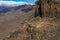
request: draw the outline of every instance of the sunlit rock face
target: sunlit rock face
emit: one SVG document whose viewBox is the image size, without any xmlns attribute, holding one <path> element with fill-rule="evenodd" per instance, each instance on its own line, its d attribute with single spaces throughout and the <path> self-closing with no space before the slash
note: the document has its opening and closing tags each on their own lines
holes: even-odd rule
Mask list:
<svg viewBox="0 0 60 40">
<path fill-rule="evenodd" d="M 60 13 L 60 0 L 39 0 L 39 4 L 41 1 L 41 6 L 42 16 L 45 17 L 53 17 L 51 18 L 55 17 L 59 18 L 60 16 L 59 17 Z M 39 6 L 40 8 L 40 5 Z M 40 10 L 40 9 L 39 8 L 39 10 Z"/>
</svg>

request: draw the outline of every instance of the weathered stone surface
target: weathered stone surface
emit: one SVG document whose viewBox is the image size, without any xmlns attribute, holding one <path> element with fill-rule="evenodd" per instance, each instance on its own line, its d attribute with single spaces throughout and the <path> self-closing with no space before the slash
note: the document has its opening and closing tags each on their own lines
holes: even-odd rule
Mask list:
<svg viewBox="0 0 60 40">
<path fill-rule="evenodd" d="M 37 10 L 41 10 L 42 12 L 42 16 L 45 17 L 53 17 L 51 18 L 55 17 L 59 18 L 60 16 L 60 0 L 38 0 L 42 3 L 39 4 L 42 4 L 38 6 L 42 8 Z M 38 8 L 38 7 L 37 6 L 37 8 Z"/>
</svg>

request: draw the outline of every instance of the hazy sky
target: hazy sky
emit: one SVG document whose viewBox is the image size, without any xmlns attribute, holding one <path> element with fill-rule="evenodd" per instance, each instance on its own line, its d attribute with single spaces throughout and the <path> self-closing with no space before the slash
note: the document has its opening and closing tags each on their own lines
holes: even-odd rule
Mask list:
<svg viewBox="0 0 60 40">
<path fill-rule="evenodd" d="M 1 5 L 6 6 L 17 6 L 27 4 L 34 5 L 35 1 L 36 0 L 0 0 L 0 7 Z"/>
<path fill-rule="evenodd" d="M 7 1 L 18 2 L 25 2 L 29 4 L 34 4 L 35 0 L 0 0 L 1 1 Z"/>
</svg>

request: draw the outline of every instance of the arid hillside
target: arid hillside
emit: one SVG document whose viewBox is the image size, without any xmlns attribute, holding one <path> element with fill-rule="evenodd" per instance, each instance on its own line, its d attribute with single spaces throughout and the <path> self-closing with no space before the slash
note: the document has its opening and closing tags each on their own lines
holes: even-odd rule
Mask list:
<svg viewBox="0 0 60 40">
<path fill-rule="evenodd" d="M 18 28 L 7 37 L 6 36 L 5 40 L 60 40 L 60 20 L 58 20 L 55 18 L 43 18 L 41 19 L 38 15 L 38 17 L 31 19 L 28 21 L 26 21 L 23 25 Z"/>
<path fill-rule="evenodd" d="M 6 22 L 0 25 L 0 30 L 3 30 L 1 31 L 0 32 L 0 40 L 60 40 L 60 10 L 59 12 L 60 8 L 60 4 L 59 6 L 60 2 L 59 4 L 60 1 L 58 0 L 39 0 L 37 5 L 34 6 L 34 10 L 33 10 L 30 12 L 21 16 L 16 18 L 16 19 Z M 37 9 L 37 10 L 36 11 L 36 9 Z M 41 14 L 41 15 L 40 16 L 40 14 Z"/>
<path fill-rule="evenodd" d="M 23 25 L 27 19 L 33 18 L 32 15 L 32 13 L 30 12 L 28 13 L 27 13 L 15 18 L 15 19 L 8 21 L 6 21 L 2 23 L 0 23 L 0 40 L 2 40 L 9 36 L 9 35 L 15 31 L 15 30 Z M 3 20 L 2 19 L 2 21 L 3 21 Z"/>
</svg>

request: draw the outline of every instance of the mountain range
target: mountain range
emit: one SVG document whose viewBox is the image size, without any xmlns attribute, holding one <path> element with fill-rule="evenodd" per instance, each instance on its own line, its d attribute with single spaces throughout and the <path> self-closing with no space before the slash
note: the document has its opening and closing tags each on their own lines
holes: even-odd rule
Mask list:
<svg viewBox="0 0 60 40">
<path fill-rule="evenodd" d="M 0 6 L 0 15 L 2 15 L 8 12 L 9 12 L 13 11 L 11 10 L 16 11 L 18 10 L 24 12 L 28 12 L 34 8 L 32 7 L 34 6 L 25 4 L 23 5 L 11 7 L 7 6 Z"/>
<path fill-rule="evenodd" d="M 33 5 L 29 5 L 25 4 L 23 5 L 11 7 L 12 6 L 8 7 L 10 6 L 0 6 L 0 23 L 3 22 L 7 21 L 8 19 L 8 21 L 14 19 L 23 15 L 31 11 L 32 9 L 33 11 Z"/>
</svg>

